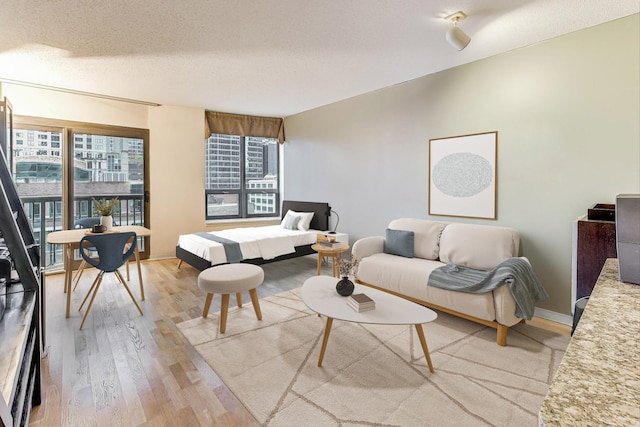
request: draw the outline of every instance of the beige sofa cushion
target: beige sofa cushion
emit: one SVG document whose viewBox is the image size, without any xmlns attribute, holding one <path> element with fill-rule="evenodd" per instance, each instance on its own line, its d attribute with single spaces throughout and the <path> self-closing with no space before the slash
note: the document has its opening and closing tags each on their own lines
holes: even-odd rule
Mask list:
<svg viewBox="0 0 640 427">
<path fill-rule="evenodd" d="M 446 226 L 442 233 L 440 240 L 440 260 L 445 263 L 453 263 L 473 269 L 484 270 L 491 270 L 503 261 L 518 254 L 519 238 L 517 230 L 505 227 L 457 223 L 453 223 Z"/>
<path fill-rule="evenodd" d="M 430 260 L 436 260 L 439 256 L 440 244 L 439 242 L 441 234 L 447 224 L 443 222 L 434 221 L 422 219 L 408 218 L 404 218 L 394 220 L 390 222 L 388 228 L 396 230 L 405 230 L 414 232 L 414 257 Z"/>
<path fill-rule="evenodd" d="M 485 320 L 492 321 L 496 319 L 493 293 L 475 294 L 451 291 L 427 286 L 428 278 L 431 272 L 444 264 L 438 261 L 415 258 L 408 258 L 381 253 L 377 253 L 362 259 L 359 264 L 357 278 L 361 281 L 411 298 L 470 315 Z"/>
</svg>

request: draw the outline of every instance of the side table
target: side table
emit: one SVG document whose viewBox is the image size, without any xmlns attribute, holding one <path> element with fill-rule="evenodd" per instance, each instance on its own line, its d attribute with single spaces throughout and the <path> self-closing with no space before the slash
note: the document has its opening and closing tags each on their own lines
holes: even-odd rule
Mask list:
<svg viewBox="0 0 640 427">
<path fill-rule="evenodd" d="M 317 271 L 317 275 L 321 275 L 321 271 L 322 259 L 325 257 L 331 258 L 332 262 L 332 273 L 335 278 L 340 276 L 338 258 L 343 256 L 341 255 L 351 247 L 347 244 L 343 243 L 339 243 L 336 245 L 331 247 L 323 245 L 322 243 L 317 243 L 311 246 L 311 248 L 318 253 Z"/>
</svg>

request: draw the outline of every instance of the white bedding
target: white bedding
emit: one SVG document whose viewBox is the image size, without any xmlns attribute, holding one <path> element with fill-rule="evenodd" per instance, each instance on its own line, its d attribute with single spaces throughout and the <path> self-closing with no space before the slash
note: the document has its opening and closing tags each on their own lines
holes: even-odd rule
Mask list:
<svg viewBox="0 0 640 427">
<path fill-rule="evenodd" d="M 238 242 L 244 259 L 262 258 L 266 260 L 272 259 L 278 256 L 295 252 L 295 247 L 315 243 L 319 231 L 315 230 L 302 231 L 285 229 L 280 225 L 255 227 L 237 228 L 207 233 L 226 239 Z M 227 262 L 224 246 L 218 242 L 193 234 L 179 236 L 178 245 L 183 249 L 209 261 L 213 265 Z"/>
</svg>

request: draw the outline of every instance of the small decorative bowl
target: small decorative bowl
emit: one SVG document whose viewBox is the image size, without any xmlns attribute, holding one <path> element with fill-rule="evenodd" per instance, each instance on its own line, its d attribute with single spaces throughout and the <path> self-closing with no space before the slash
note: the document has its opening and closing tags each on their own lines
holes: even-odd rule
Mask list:
<svg viewBox="0 0 640 427">
<path fill-rule="evenodd" d="M 331 243 L 337 242 L 336 241 L 336 236 L 327 235 L 326 237 L 328 242 Z"/>
<path fill-rule="evenodd" d="M 103 233 L 106 229 L 107 228 L 103 225 L 97 224 L 95 225 L 93 225 L 92 229 L 91 229 L 93 233 Z"/>
</svg>

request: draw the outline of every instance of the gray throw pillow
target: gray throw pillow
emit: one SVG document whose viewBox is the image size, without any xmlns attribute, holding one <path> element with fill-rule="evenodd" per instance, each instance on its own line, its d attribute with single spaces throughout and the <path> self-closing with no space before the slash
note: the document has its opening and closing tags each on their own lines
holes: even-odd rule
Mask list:
<svg viewBox="0 0 640 427">
<path fill-rule="evenodd" d="M 401 256 L 409 258 L 414 258 L 414 232 L 412 231 L 386 229 L 385 236 L 384 253 Z"/>
<path fill-rule="evenodd" d="M 292 214 L 287 214 L 284 221 L 283 228 L 286 229 L 293 230 L 297 230 L 298 228 L 298 224 L 301 218 L 300 216 L 290 215 Z"/>
</svg>

